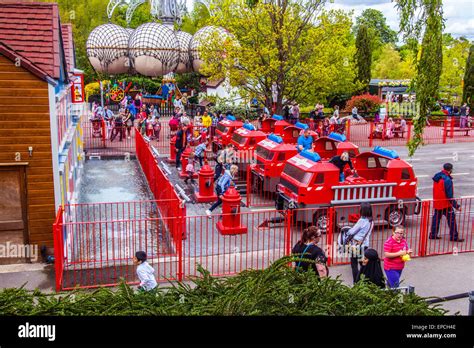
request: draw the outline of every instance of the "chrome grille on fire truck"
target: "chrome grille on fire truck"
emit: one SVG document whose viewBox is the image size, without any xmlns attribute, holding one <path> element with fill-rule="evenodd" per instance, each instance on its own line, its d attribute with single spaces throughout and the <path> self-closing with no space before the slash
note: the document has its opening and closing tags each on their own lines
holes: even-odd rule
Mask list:
<svg viewBox="0 0 474 348">
<path fill-rule="evenodd" d="M 281 178 L 280 183 L 281 184 L 287 188 L 291 191 L 295 193 L 297 193 L 297 186 L 287 180 L 283 178 Z"/>
<path fill-rule="evenodd" d="M 385 183 L 383 184 L 375 184 L 355 185 L 333 186 L 334 194 L 334 200 L 331 201 L 331 204 L 347 203 L 351 203 L 391 201 L 395 201 L 396 199 L 393 195 L 393 187 L 397 185 L 396 183 Z"/>
</svg>

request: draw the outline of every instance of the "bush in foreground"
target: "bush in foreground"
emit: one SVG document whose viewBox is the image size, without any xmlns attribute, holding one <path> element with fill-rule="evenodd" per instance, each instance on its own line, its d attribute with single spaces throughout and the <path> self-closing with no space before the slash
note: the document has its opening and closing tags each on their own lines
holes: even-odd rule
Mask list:
<svg viewBox="0 0 474 348">
<path fill-rule="evenodd" d="M 112 316 L 131 315 L 185 315 L 327 315 L 332 316 L 345 315 L 352 316 L 375 315 L 443 315 L 447 312 L 437 306 L 428 305 L 424 299 L 414 294 L 402 295 L 392 291 L 384 291 L 371 284 L 363 282 L 351 288 L 342 284 L 341 280 L 329 278 L 320 280 L 312 272 L 304 273 L 297 273 L 287 265 L 291 258 L 282 258 L 263 271 L 245 271 L 234 277 L 224 278 L 215 278 L 200 267 L 201 277 L 193 280 L 194 286 L 182 283 L 177 283 L 150 293 L 139 293 L 124 283 L 115 290 L 108 288 L 101 288 L 94 291 L 78 290 L 72 292 L 57 294 L 44 294 L 37 290 L 32 292 L 21 289 L 5 289 L 0 292 L 0 315 L 6 315 Z"/>
</svg>

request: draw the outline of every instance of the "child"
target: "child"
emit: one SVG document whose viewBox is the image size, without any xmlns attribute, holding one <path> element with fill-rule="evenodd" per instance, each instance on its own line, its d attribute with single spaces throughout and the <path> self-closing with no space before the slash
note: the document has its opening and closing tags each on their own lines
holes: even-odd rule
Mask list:
<svg viewBox="0 0 474 348">
<path fill-rule="evenodd" d="M 154 274 L 154 269 L 146 262 L 147 256 L 144 251 L 136 251 L 134 259 L 134 263 L 138 265 L 137 268 L 137 275 L 140 281 L 139 291 L 151 291 L 157 287 L 157 283 Z"/>
<path fill-rule="evenodd" d="M 153 126 L 151 118 L 151 116 L 150 114 L 147 118 L 146 125 L 146 136 L 150 138 L 153 136 Z"/>
<path fill-rule="evenodd" d="M 398 288 L 400 283 L 400 277 L 405 266 L 405 262 L 409 260 L 409 255 L 413 252 L 408 246 L 405 236 L 405 231 L 404 227 L 399 225 L 394 228 L 392 235 L 384 244 L 384 268 L 388 284 L 390 288 Z"/>
<path fill-rule="evenodd" d="M 191 180 L 191 184 L 195 184 L 195 180 L 194 180 L 193 176 L 195 172 L 195 168 L 194 163 L 195 162 L 194 157 L 195 156 L 194 152 L 191 152 L 188 159 L 188 163 L 186 167 L 187 176 L 185 180 L 184 180 L 186 184 L 188 184 L 188 180 Z"/>
<path fill-rule="evenodd" d="M 161 125 L 159 121 L 158 117 L 155 117 L 152 123 L 153 131 L 153 136 L 158 142 L 159 140 L 161 129 Z"/>
</svg>

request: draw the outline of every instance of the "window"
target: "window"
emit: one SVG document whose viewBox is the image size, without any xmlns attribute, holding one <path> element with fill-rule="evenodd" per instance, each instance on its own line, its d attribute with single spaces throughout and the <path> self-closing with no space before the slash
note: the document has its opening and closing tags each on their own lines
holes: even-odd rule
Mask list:
<svg viewBox="0 0 474 348">
<path fill-rule="evenodd" d="M 256 138 L 250 138 L 250 141 L 249 146 L 255 145 L 256 143 Z"/>
<path fill-rule="evenodd" d="M 286 156 L 285 152 L 280 152 L 278 156 L 277 161 L 281 162 L 285 161 L 286 157 Z"/>
<path fill-rule="evenodd" d="M 386 168 L 389 160 L 385 158 L 379 158 L 379 162 L 381 167 L 384 168 Z"/>
<path fill-rule="evenodd" d="M 402 170 L 401 177 L 402 180 L 407 180 L 411 179 L 411 176 L 409 170 L 405 168 L 405 169 Z"/>
<path fill-rule="evenodd" d="M 232 137 L 232 140 L 236 142 L 236 143 L 240 145 L 244 145 L 246 142 L 248 138 L 246 138 L 241 135 L 237 133 L 234 133 Z"/>
<path fill-rule="evenodd" d="M 323 184 L 324 182 L 324 174 L 322 173 L 318 173 L 316 178 L 315 180 L 315 184 Z"/>
<path fill-rule="evenodd" d="M 293 178 L 303 184 L 308 184 L 311 180 L 313 176 L 313 173 L 303 171 L 303 170 L 290 164 L 286 164 L 283 172 L 289 176 Z"/>
<path fill-rule="evenodd" d="M 270 160 L 273 159 L 274 155 L 274 152 L 261 146 L 258 146 L 256 150 L 256 152 L 257 156 L 261 157 L 266 160 Z"/>
<path fill-rule="evenodd" d="M 220 123 L 219 123 L 216 128 L 218 128 L 216 129 L 223 133 L 227 133 L 229 129 L 229 128 L 224 125 Z"/>
<path fill-rule="evenodd" d="M 325 144 L 325 149 L 326 151 L 330 151 L 334 150 L 334 144 L 332 142 L 328 141 Z"/>
<path fill-rule="evenodd" d="M 376 168 L 377 166 L 377 165 L 376 161 L 374 157 L 369 157 L 368 159 L 368 163 L 367 167 L 370 168 Z"/>
</svg>

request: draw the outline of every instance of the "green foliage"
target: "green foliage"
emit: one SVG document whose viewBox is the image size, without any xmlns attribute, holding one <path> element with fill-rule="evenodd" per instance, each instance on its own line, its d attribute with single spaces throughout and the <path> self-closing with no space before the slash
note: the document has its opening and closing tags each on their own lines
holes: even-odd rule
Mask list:
<svg viewBox="0 0 474 348">
<path fill-rule="evenodd" d="M 198 2 L 194 2 L 194 6 L 192 11 L 184 16 L 182 21 L 181 30 L 189 33 L 193 34 L 202 27 L 208 24 L 209 19 L 210 15 L 208 10 L 204 4 Z"/>
<path fill-rule="evenodd" d="M 386 22 L 386 19 L 382 12 L 371 8 L 367 8 L 369 9 L 364 10 L 362 14 L 356 18 L 356 23 L 354 26 L 354 33 L 357 33 L 361 26 L 365 26 L 368 28 L 371 39 L 375 41 L 375 45 L 378 46 L 389 43 L 396 43 L 398 39 L 397 38 L 397 33 L 388 26 Z"/>
<path fill-rule="evenodd" d="M 422 298 L 415 294 L 401 295 L 396 292 L 382 290 L 370 283 L 364 281 L 351 288 L 342 284 L 340 279 L 325 278 L 321 280 L 312 272 L 296 272 L 287 265 L 293 258 L 287 257 L 279 260 L 263 271 L 248 270 L 229 278 L 216 278 L 211 276 L 209 272 L 199 267 L 200 277 L 193 280 L 193 285 L 172 282 L 171 287 L 161 288 L 149 293 L 139 293 L 123 283 L 115 290 L 103 288 L 93 291 L 77 291 L 58 294 L 44 294 L 39 291 L 31 292 L 21 289 L 5 289 L 0 291 L 0 311 L 3 315 L 86 316 L 140 316 L 144 315 L 171 316 L 236 316 L 281 315 L 336 316 L 399 315 L 442 316 L 447 312 L 436 305 L 430 305 Z"/>
<path fill-rule="evenodd" d="M 357 80 L 361 83 L 362 87 L 362 91 L 368 91 L 371 75 L 372 56 L 371 43 L 368 34 L 368 30 L 366 25 L 360 25 L 357 32 L 356 43 L 356 47 L 357 49 L 355 58 L 357 67 Z"/>
<path fill-rule="evenodd" d="M 474 109 L 474 45 L 470 45 L 469 55 L 466 64 L 464 77 L 463 98 L 463 102 L 469 103 L 471 109 Z"/>
<path fill-rule="evenodd" d="M 379 59 L 373 64 L 372 71 L 372 77 L 380 79 L 412 79 L 415 75 L 415 71 L 414 56 L 410 52 L 404 51 L 405 58 L 402 59 L 401 53 L 394 48 L 392 44 L 387 44 L 383 46 Z"/>
<path fill-rule="evenodd" d="M 267 3 L 259 2 L 250 8 L 243 2 L 236 2 L 232 0 L 226 0 L 216 4 L 211 21 L 214 25 L 225 27 L 232 35 L 232 39 L 211 38 L 202 51 L 202 57 L 205 63 L 201 72 L 212 80 L 228 77 L 232 85 L 239 87 L 241 95 L 245 98 L 256 97 L 261 100 L 266 100 L 267 107 L 271 107 L 271 88 L 274 81 L 278 86 L 277 113 L 281 111 L 284 100 L 312 103 L 325 98 L 331 93 L 351 93 L 354 89 L 354 66 L 353 59 L 355 46 L 350 32 L 351 20 L 347 14 L 340 11 L 332 11 L 319 15 L 319 22 L 316 27 L 311 19 L 317 15 L 321 8 L 322 1 L 283 0 L 278 5 L 274 2 Z"/>
<path fill-rule="evenodd" d="M 423 34 L 422 44 L 419 48 L 417 65 L 416 66 L 416 78 L 412 81 L 416 94 L 420 112 L 413 118 L 414 132 L 414 138 L 408 143 L 409 151 L 409 156 L 413 155 L 416 150 L 423 142 L 423 130 L 426 124 L 427 117 L 435 103 L 438 91 L 443 61 L 442 49 L 443 13 L 442 0 L 399 0 L 396 5 L 400 13 L 400 28 L 406 38 L 418 39 Z"/>
<path fill-rule="evenodd" d="M 464 38 L 454 39 L 448 33 L 443 36 L 443 67 L 440 82 L 440 92 L 445 94 L 447 96 L 448 102 L 453 102 L 453 95 L 461 96 L 463 92 L 462 82 L 465 73 L 464 70 L 465 69 L 469 52 L 470 42 Z"/>
</svg>

